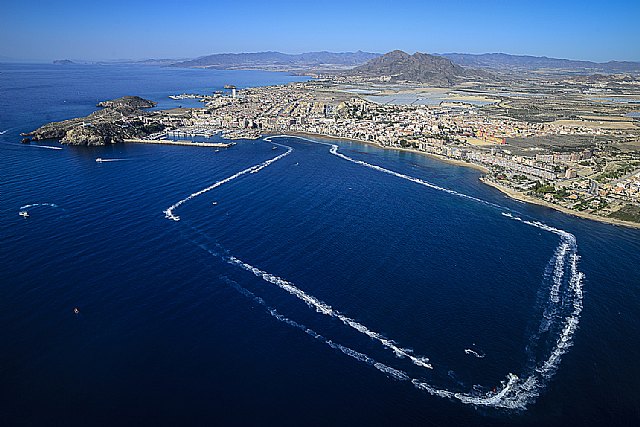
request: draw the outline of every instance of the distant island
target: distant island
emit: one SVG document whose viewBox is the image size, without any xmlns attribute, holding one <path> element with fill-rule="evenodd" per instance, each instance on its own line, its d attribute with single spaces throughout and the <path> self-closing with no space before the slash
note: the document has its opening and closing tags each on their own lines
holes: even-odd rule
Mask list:
<svg viewBox="0 0 640 427">
<path fill-rule="evenodd" d="M 53 61 L 53 64 L 60 65 L 66 65 L 75 64 L 74 62 L 68 59 L 59 59 Z"/>
</svg>

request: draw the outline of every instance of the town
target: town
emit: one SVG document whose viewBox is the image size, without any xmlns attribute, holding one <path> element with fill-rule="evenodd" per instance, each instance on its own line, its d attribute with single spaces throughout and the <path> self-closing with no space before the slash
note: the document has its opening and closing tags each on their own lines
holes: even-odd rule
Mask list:
<svg viewBox="0 0 640 427">
<path fill-rule="evenodd" d="M 410 150 L 483 168 L 486 172 L 483 181 L 513 196 L 585 216 L 640 223 L 640 151 L 633 149 L 620 149 L 615 142 L 638 143 L 640 129 L 628 118 L 619 118 L 610 126 L 593 126 L 594 122 L 559 120 L 548 122 L 518 120 L 501 114 L 487 113 L 487 107 L 454 98 L 434 105 L 407 105 L 373 102 L 327 80 L 315 80 L 308 82 L 237 90 L 234 86 L 228 94 L 199 95 L 204 107 L 189 110 L 190 114 L 162 115 L 163 124 L 175 133 L 208 135 L 220 130 L 229 138 L 257 138 L 262 134 L 285 133 L 299 133 L 355 140 L 388 148 Z M 564 145 L 538 144 L 545 138 L 578 142 Z M 166 137 L 167 132 L 160 132 L 152 138 Z M 150 121 L 159 120 L 155 115 L 143 119 Z"/>
</svg>

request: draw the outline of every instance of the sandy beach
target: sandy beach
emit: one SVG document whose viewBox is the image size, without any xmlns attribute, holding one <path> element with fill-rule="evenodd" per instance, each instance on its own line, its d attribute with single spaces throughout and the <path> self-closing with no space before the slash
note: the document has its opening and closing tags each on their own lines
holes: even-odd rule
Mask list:
<svg viewBox="0 0 640 427">
<path fill-rule="evenodd" d="M 573 210 L 557 205 L 553 204 L 541 199 L 535 198 L 513 189 L 501 185 L 493 181 L 481 177 L 480 180 L 485 184 L 495 188 L 511 198 L 524 202 L 538 205 L 553 209 L 574 216 L 578 217 L 620 226 L 624 226 L 634 228 L 640 228 L 640 224 L 608 217 L 604 217 L 588 213 Z"/>
<path fill-rule="evenodd" d="M 500 191 L 509 197 L 519 201 L 538 205 L 553 209 L 573 216 L 614 225 L 640 229 L 640 224 L 608 217 L 604 217 L 588 213 L 573 210 L 547 202 L 547 201 L 529 196 L 523 193 L 501 185 L 495 182 L 480 177 L 480 181 Z M 406 148 L 382 146 L 374 142 L 349 138 L 345 138 L 321 134 L 305 132 L 287 132 L 293 136 L 316 137 L 333 140 L 352 141 L 374 146 L 378 148 L 415 153 L 428 156 L 437 160 L 456 165 L 475 169 L 488 174 L 489 170 L 483 166 L 459 160 L 447 158 L 436 154 Z"/>
</svg>

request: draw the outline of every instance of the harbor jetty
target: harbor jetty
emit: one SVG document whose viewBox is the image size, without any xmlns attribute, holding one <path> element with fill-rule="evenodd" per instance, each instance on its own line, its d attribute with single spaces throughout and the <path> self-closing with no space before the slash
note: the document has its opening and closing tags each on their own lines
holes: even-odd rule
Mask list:
<svg viewBox="0 0 640 427">
<path fill-rule="evenodd" d="M 196 146 L 199 147 L 227 148 L 232 146 L 236 143 L 205 142 L 197 142 L 186 140 L 181 140 L 157 139 L 125 139 L 124 142 L 129 143 L 159 144 L 166 145 Z"/>
</svg>

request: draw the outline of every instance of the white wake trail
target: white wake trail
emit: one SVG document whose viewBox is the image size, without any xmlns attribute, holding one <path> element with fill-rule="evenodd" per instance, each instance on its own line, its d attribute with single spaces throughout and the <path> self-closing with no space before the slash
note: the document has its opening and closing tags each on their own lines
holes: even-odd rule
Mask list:
<svg viewBox="0 0 640 427">
<path fill-rule="evenodd" d="M 166 218 L 176 221 L 180 221 L 180 217 L 174 214 L 175 209 L 176 209 L 183 204 L 195 198 L 220 186 L 236 179 L 248 173 L 256 173 L 273 163 L 288 155 L 293 151 L 292 147 L 287 146 L 275 143 L 274 144 L 288 149 L 286 152 L 261 163 L 250 167 L 222 180 L 216 182 L 208 187 L 193 193 L 172 205 L 163 212 Z"/>
<path fill-rule="evenodd" d="M 402 371 L 388 366 L 375 360 L 367 355 L 354 350 L 324 337 L 313 330 L 281 314 L 274 308 L 269 306 L 261 297 L 257 296 L 234 281 L 224 277 L 220 277 L 230 286 L 243 295 L 264 307 L 269 314 L 277 320 L 302 331 L 332 348 L 340 351 L 346 355 L 371 366 L 391 377 L 397 380 L 405 381 L 410 379 L 408 375 Z"/>
<path fill-rule="evenodd" d="M 42 206 L 46 206 L 51 207 L 58 208 L 60 207 L 56 204 L 50 203 L 34 203 L 32 204 L 28 204 L 20 207 L 21 211 L 22 210 L 34 207 Z"/>
<path fill-rule="evenodd" d="M 314 143 L 330 146 L 330 153 L 338 157 L 350 162 L 381 172 L 419 184 L 429 188 L 444 192 L 459 197 L 475 201 L 475 202 L 502 209 L 508 209 L 497 204 L 443 187 L 437 185 L 421 179 L 404 174 L 376 165 L 359 160 L 354 159 L 338 151 L 339 145 L 316 141 L 303 137 L 297 136 L 279 135 L 269 137 L 270 138 L 283 138 L 287 137 L 300 139 Z"/>
<path fill-rule="evenodd" d="M 270 309 L 270 313 L 279 320 L 303 330 L 316 338 L 321 337 L 326 344 L 358 360 L 369 364 L 397 379 L 410 380 L 415 387 L 433 395 L 456 400 L 469 405 L 521 410 L 534 401 L 558 368 L 562 357 L 572 345 L 574 333 L 577 329 L 583 306 L 582 284 L 584 276 L 578 269 L 577 243 L 573 234 L 537 221 L 528 221 L 504 211 L 504 207 L 481 199 L 438 186 L 429 182 L 355 159 L 338 152 L 338 145 L 296 137 L 313 142 L 331 146 L 330 153 L 345 160 L 440 191 L 497 208 L 502 210 L 501 214 L 510 219 L 560 236 L 560 241 L 550 261 L 553 265 L 552 278 L 547 305 L 547 309 L 559 307 L 562 288 L 566 287 L 566 299 L 570 304 L 571 310 L 563 316 L 553 318 L 559 323 L 560 329 L 553 347 L 545 353 L 549 355 L 541 360 L 534 360 L 535 368 L 522 378 L 510 372 L 500 386 L 487 393 L 470 392 L 462 393 L 436 387 L 420 379 L 410 379 L 406 373 L 376 362 L 368 356 L 324 338 L 305 327 L 279 314 L 274 309 Z M 413 355 L 411 350 L 401 348 L 393 341 L 335 310 L 328 304 L 301 290 L 292 283 L 249 264 L 232 255 L 221 255 L 203 247 L 213 255 L 220 257 L 230 264 L 250 272 L 265 281 L 274 284 L 304 302 L 319 313 L 338 319 L 344 324 L 381 343 L 384 347 L 392 350 L 397 356 L 409 358 L 416 365 L 433 369 L 427 358 Z M 166 217 L 177 221 L 179 218 L 172 212 L 183 203 L 247 173 L 256 172 L 292 152 L 292 147 L 282 146 L 287 148 L 287 152 L 237 173 L 183 199 L 164 211 Z M 479 353 L 467 348 L 464 353 L 479 355 Z M 264 139 L 269 142 L 277 136 L 272 136 Z M 564 279 L 566 269 L 569 278 Z"/>
<path fill-rule="evenodd" d="M 62 147 L 58 147 L 45 145 L 32 145 L 30 144 L 26 146 L 39 148 L 56 150 L 60 150 L 64 149 Z"/>
<path fill-rule="evenodd" d="M 465 354 L 472 355 L 473 355 L 477 358 L 484 358 L 485 356 L 485 354 L 481 354 L 472 349 L 466 349 L 464 350 Z"/>
<path fill-rule="evenodd" d="M 321 314 L 338 319 L 344 324 L 369 337 L 377 341 L 387 348 L 393 351 L 397 357 L 401 358 L 406 357 L 415 364 L 424 368 L 433 369 L 427 357 L 413 355 L 413 350 L 400 347 L 392 340 L 377 332 L 371 330 L 362 324 L 334 309 L 328 304 L 308 294 L 290 282 L 269 273 L 242 261 L 234 256 L 229 256 L 224 258 L 230 264 L 241 268 L 252 273 L 266 282 L 274 284 L 302 301 Z"/>
</svg>

